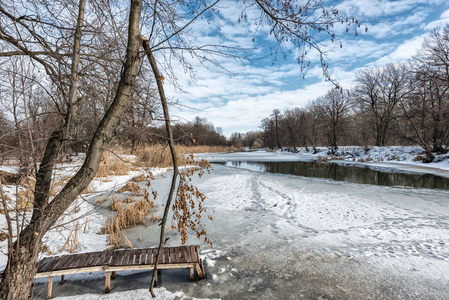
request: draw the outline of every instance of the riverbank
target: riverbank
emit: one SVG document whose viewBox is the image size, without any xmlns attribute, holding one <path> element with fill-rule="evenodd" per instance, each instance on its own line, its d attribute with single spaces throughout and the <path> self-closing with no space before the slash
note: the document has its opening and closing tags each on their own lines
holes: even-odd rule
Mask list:
<svg viewBox="0 0 449 300">
<path fill-rule="evenodd" d="M 207 279 L 192 284 L 185 280 L 189 270 L 162 271 L 163 288 L 174 294 L 179 293 L 181 299 L 209 298 L 236 299 L 443 299 L 449 296 L 449 289 L 446 284 L 449 279 L 449 238 L 449 214 L 448 191 L 353 184 L 322 179 L 273 174 L 215 165 L 212 173 L 201 178 L 194 178 L 194 184 L 207 196 L 206 205 L 215 220 L 206 222 L 206 229 L 214 244 L 212 249 L 191 235 L 187 243 L 201 244 L 201 254 L 205 261 Z M 142 288 L 147 287 L 152 272 L 118 273 L 117 281 L 112 283 L 111 295 L 134 295 L 139 288 L 142 292 L 136 299 L 150 299 Z M 89 278 L 77 277 L 58 290 L 59 296 L 73 295 L 79 291 L 100 296 L 104 278 L 93 274 Z M 154 246 L 158 239 L 158 225 L 136 226 L 126 230 L 127 236 L 136 247 Z M 163 196 L 167 193 L 170 173 L 153 180 L 152 186 Z M 180 237 L 171 231 L 167 245 L 174 246 L 180 244 Z M 45 281 L 35 286 L 45 290 Z"/>
<path fill-rule="evenodd" d="M 212 162 L 245 161 L 259 162 L 278 161 L 301 161 L 306 162 L 311 161 L 328 162 L 352 166 L 370 167 L 372 169 L 385 170 L 391 169 L 406 172 L 421 173 L 426 173 L 449 178 L 449 160 L 447 154 L 438 156 L 438 160 L 431 163 L 425 163 L 415 160 L 416 156 L 422 155 L 422 150 L 420 147 L 412 146 L 407 147 L 403 146 L 379 147 L 373 147 L 367 152 L 361 147 L 342 147 L 338 156 L 328 154 L 328 149 L 324 147 L 318 147 L 316 154 L 303 148 L 298 148 L 299 152 L 295 153 L 288 151 L 272 151 L 260 150 L 232 153 L 206 153 L 196 154 L 197 157 L 205 158 Z"/>
<path fill-rule="evenodd" d="M 188 270 L 168 270 L 162 272 L 162 287 L 157 289 L 161 299 L 352 299 L 444 299 L 449 297 L 449 249 L 449 191 L 425 189 L 377 186 L 254 171 L 214 164 L 214 170 L 200 178 L 194 176 L 193 183 L 207 198 L 205 204 L 214 221 L 206 220 L 206 230 L 214 245 L 212 249 L 191 233 L 187 244 L 200 244 L 207 275 L 205 280 L 193 283 L 187 282 Z M 53 295 L 60 299 L 103 299 L 104 273 L 75 274 L 62 286 L 54 285 Z M 152 299 L 147 290 L 152 272 L 120 272 L 112 283 L 109 299 Z M 248 152 L 244 153 L 201 155 L 216 160 L 254 161 L 267 160 L 297 160 L 300 155 L 288 153 Z M 147 224 L 126 229 L 126 235 L 135 247 L 155 247 L 158 241 L 159 227 L 148 220 Z M 97 192 L 83 202 L 90 205 L 100 197 L 110 195 L 133 175 L 123 177 L 110 176 L 107 182 L 98 182 Z M 151 185 L 160 194 L 157 213 L 161 214 L 171 178 L 170 173 L 160 173 Z M 47 279 L 41 279 L 36 282 L 34 296 L 44 300 Z M 172 231 L 168 235 L 168 246 L 180 245 L 180 236 Z M 106 247 L 104 237 L 99 235 L 98 246 Z M 102 217 L 106 207 L 93 212 Z"/>
</svg>

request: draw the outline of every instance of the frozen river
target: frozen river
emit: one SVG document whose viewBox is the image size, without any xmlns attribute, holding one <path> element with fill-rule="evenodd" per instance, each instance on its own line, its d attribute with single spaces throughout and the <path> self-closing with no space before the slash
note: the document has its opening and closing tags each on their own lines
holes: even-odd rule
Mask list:
<svg viewBox="0 0 449 300">
<path fill-rule="evenodd" d="M 208 209 L 215 221 L 207 223 L 206 231 L 214 244 L 213 250 L 191 235 L 188 243 L 201 245 L 207 276 L 206 280 L 188 284 L 188 270 L 167 270 L 162 273 L 163 287 L 172 292 L 181 291 L 188 297 L 232 299 L 449 299 L 449 191 L 428 189 L 378 186 L 282 174 L 276 174 L 214 164 L 214 171 L 209 175 L 194 179 L 195 183 L 206 196 Z M 148 288 L 151 272 L 118 273 L 116 281 L 112 283 L 112 292 L 135 289 Z M 159 226 L 151 225 L 146 227 L 140 226 L 127 230 L 128 237 L 136 247 L 156 246 Z M 74 295 L 74 290 L 79 289 L 84 293 L 98 293 L 104 279 L 93 276 L 87 279 L 72 280 L 58 295 Z M 152 182 L 161 195 L 165 195 L 170 179 L 169 174 Z M 179 245 L 181 239 L 176 235 L 169 233 L 168 245 Z"/>
</svg>

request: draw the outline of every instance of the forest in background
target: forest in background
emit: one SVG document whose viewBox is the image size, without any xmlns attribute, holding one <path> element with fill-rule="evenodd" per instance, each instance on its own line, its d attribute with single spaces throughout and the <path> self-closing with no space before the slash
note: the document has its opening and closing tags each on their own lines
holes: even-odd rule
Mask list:
<svg viewBox="0 0 449 300">
<path fill-rule="evenodd" d="M 425 161 L 430 162 L 435 158 L 433 153 L 442 154 L 448 153 L 449 139 L 449 25 L 442 29 L 433 31 L 425 40 L 419 52 L 408 63 L 397 63 L 384 66 L 363 69 L 356 76 L 354 87 L 349 90 L 331 89 L 323 96 L 317 98 L 304 107 L 291 108 L 284 111 L 276 110 L 269 116 L 262 120 L 260 138 L 263 145 L 272 149 L 291 148 L 295 152 L 297 147 L 314 148 L 318 146 L 328 146 L 333 155 L 341 145 L 373 146 L 402 145 L 420 145 L 426 153 Z M 253 146 L 255 133 L 251 132 L 245 135 L 236 133 L 231 136 L 231 143 L 235 146 Z"/>
<path fill-rule="evenodd" d="M 261 121 L 261 130 L 244 133 L 233 133 L 228 139 L 223 135 L 222 130 L 206 119 L 197 117 L 193 121 L 175 122 L 172 127 L 175 143 L 184 146 L 219 146 L 278 149 L 303 147 L 314 149 L 318 146 L 328 146 L 333 154 L 342 145 L 368 146 L 405 145 L 420 145 L 426 153 L 426 161 L 433 161 L 434 153 L 443 154 L 448 152 L 449 138 L 449 25 L 442 29 L 433 31 L 411 61 L 364 69 L 357 74 L 354 87 L 349 90 L 331 89 L 324 95 L 312 101 L 305 107 L 294 107 L 284 111 L 274 110 L 272 114 Z M 58 121 L 55 102 L 39 82 L 33 70 L 23 68 L 23 58 L 11 58 L 11 64 L 17 68 L 3 72 L 2 94 L 11 96 L 0 101 L 3 107 L 0 111 L 0 130 L 1 134 L 0 159 L 18 158 L 23 165 L 31 166 L 34 153 L 42 153 L 45 143 Z M 161 122 L 160 109 L 154 97 L 154 92 L 145 82 L 137 81 L 138 93 L 133 94 L 133 99 L 116 130 L 115 145 L 120 145 L 133 153 L 140 147 L 166 143 L 165 129 Z M 110 71 L 114 68 L 113 62 L 95 77 L 98 81 L 94 89 L 91 82 L 86 87 L 84 98 L 79 108 L 79 117 L 73 125 L 73 136 L 64 144 L 66 154 L 85 152 L 96 127 L 108 104 L 106 91 L 119 80 L 112 75 L 120 73 Z M 142 72 L 149 72 L 142 67 Z"/>
</svg>

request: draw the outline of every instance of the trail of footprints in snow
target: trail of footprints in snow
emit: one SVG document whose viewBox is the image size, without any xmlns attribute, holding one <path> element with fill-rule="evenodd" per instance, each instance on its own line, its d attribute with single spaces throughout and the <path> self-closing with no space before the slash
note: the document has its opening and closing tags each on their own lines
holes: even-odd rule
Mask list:
<svg viewBox="0 0 449 300">
<path fill-rule="evenodd" d="M 278 195 L 283 199 L 285 199 L 285 203 L 287 205 L 287 211 L 281 215 L 286 222 L 306 232 L 306 234 L 302 237 L 306 237 L 315 236 L 321 233 L 319 231 L 301 224 L 297 222 L 292 221 L 292 217 L 296 216 L 296 212 L 298 204 L 294 199 L 286 194 L 279 191 L 265 184 L 259 180 L 260 174 L 255 174 L 251 180 L 251 188 L 253 195 L 252 199 L 254 199 L 253 202 L 257 207 L 261 208 L 261 216 L 266 217 L 267 213 L 265 212 L 269 209 L 278 208 L 284 203 L 272 205 L 272 204 L 266 201 L 261 195 L 259 191 L 259 187 L 265 188 L 271 192 Z M 271 227 L 274 233 L 278 233 L 279 232 L 276 224 L 270 224 Z"/>
<path fill-rule="evenodd" d="M 373 223 L 368 226 L 368 224 L 341 229 L 317 230 L 292 221 L 290 217 L 294 216 L 298 205 L 293 198 L 266 184 L 259 180 L 260 174 L 254 174 L 251 179 L 251 187 L 253 203 L 257 207 L 261 208 L 260 213 L 263 218 L 267 217 L 267 210 L 276 207 L 279 203 L 273 205 L 263 198 L 259 191 L 260 187 L 264 188 L 284 199 L 287 206 L 287 212 L 282 214 L 286 222 L 298 227 L 307 233 L 304 237 L 315 236 L 322 233 L 342 233 L 349 236 L 351 230 L 367 230 L 366 235 L 376 238 L 380 241 L 386 239 L 382 235 L 388 234 L 393 239 L 385 243 L 371 243 L 367 245 L 360 245 L 354 248 L 348 245 L 349 253 L 370 256 L 404 257 L 410 255 L 415 256 L 426 256 L 449 261 L 449 250 L 447 246 L 448 242 L 441 240 L 434 241 L 434 240 L 423 241 L 417 240 L 399 240 L 395 239 L 398 235 L 405 236 L 414 234 L 413 230 L 429 228 L 441 229 L 449 228 L 449 217 L 435 217 L 427 216 L 428 219 L 411 216 L 406 216 L 402 218 L 386 217 L 381 221 Z M 277 229 L 275 224 L 270 224 L 272 230 L 276 233 Z M 343 218 L 348 218 L 350 215 L 344 215 Z M 360 204 L 364 208 L 369 208 L 362 204 Z M 383 212 L 390 212 L 383 208 Z M 403 207 L 396 207 L 399 209 L 404 209 Z M 411 212 L 410 208 L 405 210 Z"/>
</svg>

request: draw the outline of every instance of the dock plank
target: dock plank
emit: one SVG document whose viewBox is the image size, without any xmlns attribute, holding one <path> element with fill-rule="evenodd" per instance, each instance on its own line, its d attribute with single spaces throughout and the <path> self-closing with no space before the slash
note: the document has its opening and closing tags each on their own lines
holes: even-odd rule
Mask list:
<svg viewBox="0 0 449 300">
<path fill-rule="evenodd" d="M 164 254 L 164 262 L 165 264 L 169 264 L 169 259 L 170 255 L 169 253 L 170 249 L 168 248 L 163 248 L 162 250 Z"/>
<path fill-rule="evenodd" d="M 87 257 L 82 266 L 82 267 L 86 267 L 90 265 L 91 262 L 96 254 L 96 252 L 91 252 L 93 253 L 89 253 L 88 257 Z"/>
<path fill-rule="evenodd" d="M 84 262 L 84 261 L 88 256 L 90 254 L 86 253 L 85 254 L 77 255 L 76 256 L 72 262 L 69 266 L 70 269 L 75 268 L 79 268 L 83 266 Z"/>
<path fill-rule="evenodd" d="M 133 263 L 133 265 L 140 265 L 140 264 L 142 249 L 136 249 L 135 251 L 135 255 Z"/>
<path fill-rule="evenodd" d="M 96 261 L 95 266 L 99 266 L 103 265 L 105 259 L 107 254 L 107 251 L 103 251 L 102 253 L 101 251 L 101 254 L 98 260 Z"/>
<path fill-rule="evenodd" d="M 186 255 L 186 260 L 187 264 L 189 262 L 191 262 L 191 257 L 190 248 L 188 247 L 184 247 Z"/>
<path fill-rule="evenodd" d="M 114 252 L 114 250 L 108 250 L 106 256 L 105 260 L 103 264 L 105 265 L 109 265 L 110 262 L 113 254 Z"/>
<path fill-rule="evenodd" d="M 175 248 L 171 247 L 169 249 L 169 259 L 168 263 L 175 263 L 175 260 L 174 249 Z"/>
<path fill-rule="evenodd" d="M 110 263 L 110 265 L 116 266 L 121 265 L 122 257 L 123 259 L 123 254 L 124 250 L 115 250 L 112 259 Z"/>
<path fill-rule="evenodd" d="M 114 274 L 118 271 L 128 271 L 149 269 L 155 262 L 158 248 L 143 248 L 144 249 L 109 250 L 85 253 L 42 258 L 38 263 L 36 278 L 60 276 L 77 273 L 103 271 L 109 274 Z M 162 269 L 190 268 L 191 272 L 195 267 L 201 279 L 204 277 L 204 268 L 202 264 L 202 260 L 198 260 L 199 254 L 199 246 L 182 246 L 176 247 L 162 247 L 158 268 Z"/>
<path fill-rule="evenodd" d="M 185 249 L 185 247 L 181 246 L 180 248 L 179 246 L 180 252 L 180 263 L 186 263 L 187 261 Z"/>
<path fill-rule="evenodd" d="M 142 249 L 140 265 L 144 265 L 147 264 L 147 260 L 150 261 L 151 261 L 151 251 L 150 253 L 148 249 Z M 148 264 L 150 264 L 149 262 Z"/>
<path fill-rule="evenodd" d="M 56 257 L 51 259 L 46 263 L 46 264 L 42 266 L 40 271 L 43 272 L 48 271 L 46 270 L 51 270 L 52 267 L 58 263 L 59 259 L 60 258 Z M 39 269 L 38 270 L 39 272 Z"/>
<path fill-rule="evenodd" d="M 70 264 L 76 259 L 76 255 L 68 255 L 69 257 L 68 259 L 64 261 L 64 263 L 61 262 L 58 266 L 57 268 L 53 268 L 53 270 L 64 270 L 69 269 Z"/>
</svg>

